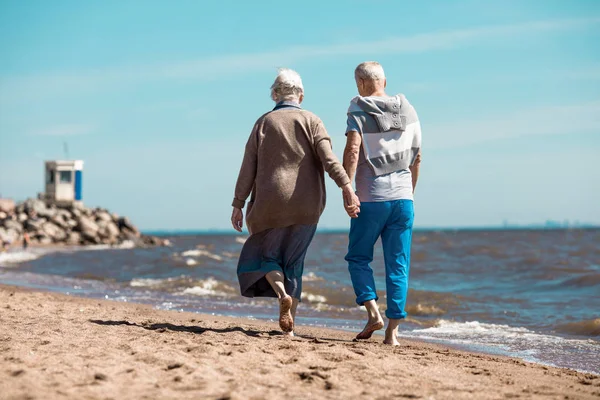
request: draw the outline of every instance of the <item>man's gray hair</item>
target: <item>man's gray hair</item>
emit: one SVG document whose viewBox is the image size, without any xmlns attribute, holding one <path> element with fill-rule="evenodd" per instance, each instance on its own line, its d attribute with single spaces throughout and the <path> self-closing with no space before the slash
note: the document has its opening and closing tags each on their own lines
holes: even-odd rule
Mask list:
<svg viewBox="0 0 600 400">
<path fill-rule="evenodd" d="M 300 75 L 294 70 L 286 68 L 282 68 L 278 70 L 278 74 L 271 88 L 271 97 L 274 102 L 293 101 L 298 102 L 300 97 L 304 92 L 302 81 Z"/>
<path fill-rule="evenodd" d="M 375 81 L 384 80 L 385 76 L 383 68 L 378 62 L 374 61 L 368 61 L 360 64 L 356 67 L 355 72 L 355 78 L 359 79 Z"/>
</svg>

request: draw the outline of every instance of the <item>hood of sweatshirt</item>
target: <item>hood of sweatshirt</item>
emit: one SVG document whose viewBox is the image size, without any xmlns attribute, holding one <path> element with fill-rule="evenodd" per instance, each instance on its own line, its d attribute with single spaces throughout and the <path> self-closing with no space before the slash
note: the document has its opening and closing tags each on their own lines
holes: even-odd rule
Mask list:
<svg viewBox="0 0 600 400">
<path fill-rule="evenodd" d="M 369 97 L 356 96 L 352 101 L 354 107 L 351 106 L 349 112 L 358 111 L 356 108 L 372 116 L 375 120 L 378 126 L 380 132 L 385 132 L 393 130 L 405 131 L 406 127 L 406 116 L 404 115 L 407 109 L 408 103 L 404 95 L 400 94 L 392 97 L 387 97 L 367 96 Z"/>
</svg>

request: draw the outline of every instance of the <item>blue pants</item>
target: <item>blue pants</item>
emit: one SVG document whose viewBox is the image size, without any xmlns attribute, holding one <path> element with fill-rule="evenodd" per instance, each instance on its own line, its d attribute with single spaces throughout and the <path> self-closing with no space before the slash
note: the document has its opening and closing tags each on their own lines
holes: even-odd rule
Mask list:
<svg viewBox="0 0 600 400">
<path fill-rule="evenodd" d="M 358 218 L 351 220 L 348 254 L 345 259 L 348 263 L 348 267 L 355 293 L 357 297 L 356 302 L 361 305 L 370 300 L 378 300 L 373 273 L 370 264 L 373 259 L 374 244 L 381 235 L 385 264 L 387 299 L 386 317 L 393 319 L 401 319 L 406 317 L 405 307 L 407 295 L 410 260 L 410 252 L 414 214 L 413 200 L 396 200 L 383 202 L 362 202 Z"/>
</svg>

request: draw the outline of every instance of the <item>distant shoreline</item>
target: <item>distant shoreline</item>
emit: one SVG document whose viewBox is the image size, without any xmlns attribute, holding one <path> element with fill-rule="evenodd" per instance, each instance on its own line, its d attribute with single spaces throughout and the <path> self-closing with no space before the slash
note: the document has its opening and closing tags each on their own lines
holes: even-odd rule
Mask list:
<svg viewBox="0 0 600 400">
<path fill-rule="evenodd" d="M 475 232 L 479 231 L 483 232 L 488 231 L 564 231 L 591 230 L 596 230 L 600 229 L 600 225 L 585 225 L 587 226 L 568 227 L 523 226 L 523 227 L 512 226 L 506 227 L 461 227 L 454 228 L 450 227 L 443 227 L 439 228 L 433 227 L 414 228 L 413 232 L 459 232 L 464 231 Z M 190 230 L 185 229 L 181 230 L 142 230 L 141 233 L 145 235 L 160 236 L 206 236 L 210 235 L 223 236 L 249 236 L 248 232 L 239 233 L 232 230 L 222 230 L 218 229 L 212 230 Z M 325 234 L 344 234 L 348 233 L 348 229 L 342 228 L 318 228 L 316 233 Z"/>
</svg>

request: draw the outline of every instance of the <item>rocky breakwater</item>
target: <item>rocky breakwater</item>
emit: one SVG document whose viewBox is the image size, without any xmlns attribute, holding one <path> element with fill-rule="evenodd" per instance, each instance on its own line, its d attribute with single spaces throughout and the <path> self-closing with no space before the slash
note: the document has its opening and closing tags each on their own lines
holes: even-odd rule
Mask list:
<svg viewBox="0 0 600 400">
<path fill-rule="evenodd" d="M 21 242 L 27 234 L 31 244 L 50 245 L 56 244 L 73 245 L 120 245 L 126 242 L 132 243 L 137 246 L 165 246 L 171 244 L 166 240 L 152 236 L 144 235 L 126 218 L 100 208 L 91 209 L 76 205 L 67 205 L 63 206 L 47 203 L 42 200 L 30 199 L 11 207 L 4 204 L 0 209 L 0 243 L 16 244 Z"/>
</svg>

